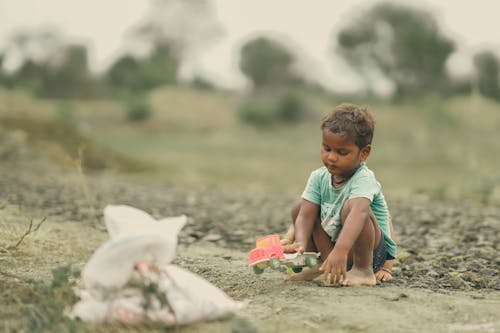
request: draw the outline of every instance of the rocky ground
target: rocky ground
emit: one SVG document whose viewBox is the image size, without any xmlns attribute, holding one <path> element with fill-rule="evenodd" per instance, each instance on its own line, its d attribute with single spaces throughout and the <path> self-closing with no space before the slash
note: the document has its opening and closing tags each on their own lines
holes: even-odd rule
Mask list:
<svg viewBox="0 0 500 333">
<path fill-rule="evenodd" d="M 256 238 L 267 234 L 284 232 L 289 222 L 289 209 L 297 198 L 295 194 L 250 193 L 242 189 L 214 188 L 186 188 L 181 185 L 108 173 L 91 174 L 79 172 L 78 168 L 62 169 L 52 163 L 46 155 L 30 150 L 15 133 L 4 134 L 0 146 L 0 283 L 4 285 L 0 292 L 10 296 L 14 291 L 4 286 L 28 279 L 47 279 L 53 267 L 69 262 L 81 268 L 92 253 L 107 237 L 102 224 L 102 209 L 108 204 L 129 204 L 159 217 L 187 214 L 191 222 L 180 232 L 178 253 L 175 263 L 204 277 L 224 290 L 235 299 L 250 301 L 249 307 L 229 320 L 184 327 L 182 331 L 296 332 L 325 331 L 354 332 L 438 331 L 491 332 L 500 330 L 500 322 L 497 317 L 500 303 L 500 207 L 468 202 L 433 201 L 425 197 L 392 198 L 387 194 L 400 249 L 398 263 L 394 270 L 394 280 L 374 287 L 344 288 L 325 288 L 319 279 L 312 282 L 284 283 L 281 273 L 267 272 L 257 277 L 246 267 L 246 254 L 252 249 Z M 29 235 L 17 249 L 12 247 L 26 228 L 29 220 L 36 222 L 47 219 L 37 232 Z M 9 316 L 10 330 L 21 326 L 22 317 L 0 310 L 0 320 Z"/>
</svg>

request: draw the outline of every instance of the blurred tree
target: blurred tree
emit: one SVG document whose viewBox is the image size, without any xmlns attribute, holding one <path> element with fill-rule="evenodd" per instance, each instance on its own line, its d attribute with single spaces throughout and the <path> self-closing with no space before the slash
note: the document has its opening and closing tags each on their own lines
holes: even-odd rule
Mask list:
<svg viewBox="0 0 500 333">
<path fill-rule="evenodd" d="M 2 81 L 2 85 L 12 88 L 16 86 L 24 88 L 35 94 L 39 94 L 43 81 L 42 77 L 45 77 L 48 71 L 45 67 L 50 63 L 51 64 L 57 59 L 62 44 L 60 36 L 53 30 L 46 29 L 39 31 L 21 31 L 16 33 L 9 38 L 3 51 L 3 62 L 2 66 L 4 79 Z"/>
<path fill-rule="evenodd" d="M 159 45 L 163 46 L 168 45 L 170 51 L 170 55 L 176 59 L 179 65 L 180 77 L 192 79 L 197 73 L 195 72 L 201 54 L 206 51 L 208 46 L 221 36 L 223 30 L 220 24 L 217 20 L 213 9 L 211 0 L 152 0 L 151 10 L 146 18 L 144 23 L 134 30 L 132 36 L 142 42 L 148 44 L 149 49 L 154 49 Z"/>
<path fill-rule="evenodd" d="M 129 55 L 125 55 L 118 59 L 108 70 L 105 75 L 107 83 L 116 91 L 123 93 L 139 92 L 151 89 L 164 84 L 171 84 L 176 83 L 178 64 L 176 59 L 173 55 L 168 45 L 162 45 L 158 44 L 151 54 L 144 59 L 140 59 Z"/>
<path fill-rule="evenodd" d="M 500 100 L 500 86 L 499 82 L 500 76 L 500 61 L 494 53 L 490 51 L 484 51 L 479 53 L 474 56 L 474 63 L 476 71 L 476 75 L 479 92 L 485 96 L 498 100 Z"/>
<path fill-rule="evenodd" d="M 7 42 L 4 51 L 5 63 L 12 70 L 19 68 L 24 62 L 31 61 L 37 63 L 47 63 L 52 64 L 61 59 L 61 51 L 65 45 L 61 36 L 56 30 L 50 29 L 43 29 L 39 31 L 23 31 L 17 32 L 10 37 Z"/>
<path fill-rule="evenodd" d="M 44 96 L 64 98 L 74 97 L 79 98 L 87 98 L 94 97 L 99 95 L 98 86 L 96 80 L 92 78 L 88 64 L 87 48 L 82 45 L 66 45 L 63 50 L 62 57 L 57 64 L 49 67 L 49 71 L 43 79 L 44 86 L 42 92 Z"/>
<path fill-rule="evenodd" d="M 382 3 L 374 6 L 366 13 L 357 19 L 353 20 L 337 34 L 338 49 L 343 57 L 367 80 L 369 90 L 373 88 L 370 84 L 374 69 L 391 80 L 395 87 L 395 95 L 399 97 L 419 94 L 428 91 L 444 88 L 448 82 L 445 66 L 448 56 L 454 51 L 455 45 L 453 41 L 441 35 L 436 21 L 432 15 L 424 10 L 388 3 Z"/>
<path fill-rule="evenodd" d="M 48 71 L 46 67 L 42 64 L 40 64 L 30 59 L 26 59 L 23 63 L 19 68 L 8 76 L 8 87 L 12 88 L 15 87 L 20 87 L 35 95 L 43 95 L 42 90 L 44 78 L 49 76 Z"/>
<path fill-rule="evenodd" d="M 302 82 L 299 76 L 294 73 L 292 67 L 294 63 L 294 55 L 285 47 L 276 41 L 265 37 L 259 37 L 247 42 L 241 49 L 240 68 L 253 84 L 254 89 L 258 90 L 262 88 L 267 88 L 275 86 L 292 84 Z"/>
<path fill-rule="evenodd" d="M 88 65 L 87 48 L 83 45 L 74 45 L 66 44 L 58 34 L 51 30 L 43 30 L 39 32 L 21 32 L 14 35 L 7 44 L 5 55 L 7 61 L 13 59 L 18 63 L 2 82 L 9 87 L 18 87 L 23 88 L 40 97 L 47 97 L 66 98 L 70 97 L 85 98 L 99 95 L 97 80 L 92 77 Z"/>
<path fill-rule="evenodd" d="M 238 110 L 238 118 L 244 123 L 260 127 L 265 127 L 277 124 L 291 124 L 300 122 L 307 115 L 306 106 L 298 91 L 289 90 L 288 92 L 278 94 L 274 93 L 269 94 L 263 93 L 255 94 L 243 101 Z"/>
<path fill-rule="evenodd" d="M 5 86 L 7 82 L 7 76 L 3 67 L 4 60 L 5 56 L 4 53 L 0 53 L 0 86 Z"/>
</svg>

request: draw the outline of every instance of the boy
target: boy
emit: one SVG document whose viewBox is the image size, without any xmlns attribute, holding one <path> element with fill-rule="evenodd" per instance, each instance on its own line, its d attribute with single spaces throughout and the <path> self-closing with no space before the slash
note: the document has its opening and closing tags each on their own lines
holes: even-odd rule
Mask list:
<svg viewBox="0 0 500 333">
<path fill-rule="evenodd" d="M 375 178 L 373 172 L 366 167 L 365 162 L 370 153 L 374 129 L 374 118 L 366 108 L 350 104 L 341 104 L 333 109 L 321 122 L 322 138 L 321 156 L 324 166 L 312 172 L 302 195 L 300 206 L 295 209 L 294 223 L 291 227 L 283 243 L 285 252 L 296 252 L 313 251 L 321 253 L 322 264 L 319 269 L 313 269 L 291 276 L 286 280 L 311 280 L 323 272 L 325 282 L 335 285 L 375 285 L 378 278 L 383 281 L 389 280 L 392 263 L 396 255 L 396 246 L 388 210 L 380 185 Z"/>
</svg>

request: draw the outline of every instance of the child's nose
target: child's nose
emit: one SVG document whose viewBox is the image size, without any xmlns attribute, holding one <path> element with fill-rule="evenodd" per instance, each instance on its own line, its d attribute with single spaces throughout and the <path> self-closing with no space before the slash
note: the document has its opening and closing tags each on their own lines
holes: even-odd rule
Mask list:
<svg viewBox="0 0 500 333">
<path fill-rule="evenodd" d="M 328 160 L 335 162 L 337 159 L 337 154 L 336 154 L 332 152 L 331 151 L 328 155 Z"/>
</svg>

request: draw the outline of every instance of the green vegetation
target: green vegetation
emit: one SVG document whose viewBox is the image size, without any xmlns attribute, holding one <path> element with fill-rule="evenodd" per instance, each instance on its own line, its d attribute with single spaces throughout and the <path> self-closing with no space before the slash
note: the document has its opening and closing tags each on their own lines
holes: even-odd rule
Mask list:
<svg viewBox="0 0 500 333">
<path fill-rule="evenodd" d="M 121 162 L 117 165 L 140 164 L 159 166 L 141 175 L 174 181 L 190 186 L 236 186 L 268 191 L 299 194 L 311 170 L 321 165 L 319 154 L 319 120 L 332 106 L 347 101 L 312 93 L 302 94 L 301 99 L 308 111 L 307 116 L 299 123 L 277 123 L 269 127 L 256 127 L 243 124 L 238 120 L 241 100 L 238 96 L 220 92 L 177 87 L 166 87 L 155 91 L 147 97 L 154 112 L 141 123 L 130 123 L 124 119 L 120 104 L 102 101 L 97 104 L 73 101 L 72 117 L 87 124 L 90 129 L 85 139 L 89 160 L 93 155 L 90 147 L 95 146 L 98 151 L 107 152 L 104 156 L 125 156 L 132 163 Z M 500 176 L 496 166 L 500 164 L 499 145 L 500 105 L 476 95 L 466 95 L 444 100 L 437 96 L 430 95 L 412 104 L 397 104 L 378 102 L 368 103 L 376 115 L 377 124 L 373 151 L 368 162 L 380 180 L 388 197 L 421 193 L 442 198 L 469 198 L 485 202 L 499 202 Z M 19 96 L 10 100 L 10 107 L 16 109 L 24 107 L 28 116 L 6 117 L 0 112 L 3 126 L 24 129 L 37 144 L 42 141 L 60 142 L 61 146 L 76 154 L 80 142 L 71 140 L 76 127 L 62 126 L 53 110 L 58 104 L 51 106 L 41 101 L 25 99 Z"/>
<path fill-rule="evenodd" d="M 149 118 L 150 118 L 153 112 L 148 100 L 142 96 L 138 96 L 130 98 L 129 96 L 128 102 L 125 103 L 126 113 L 126 119 L 133 122 L 139 122 L 144 121 Z"/>
<path fill-rule="evenodd" d="M 306 107 L 303 100 L 298 93 L 292 93 L 290 92 L 281 96 L 264 96 L 261 94 L 253 95 L 247 98 L 247 99 L 238 110 L 238 115 L 240 120 L 245 123 L 257 126 L 267 126 L 286 123 L 298 123 L 306 117 Z"/>
<path fill-rule="evenodd" d="M 455 42 L 441 34 L 436 20 L 429 12 L 404 5 L 397 5 L 389 3 L 381 3 L 376 5 L 341 30 L 337 37 L 340 54 L 351 64 L 354 69 L 364 76 L 368 84 L 373 80 L 372 76 L 375 68 L 379 74 L 388 79 L 395 85 L 395 97 L 417 96 L 427 92 L 439 89 L 443 91 L 447 88 L 448 82 L 445 66 L 446 61 L 455 49 Z M 370 85 L 367 89 L 373 89 Z"/>
<path fill-rule="evenodd" d="M 201 55 L 208 50 L 209 45 L 222 35 L 222 29 L 217 19 L 210 0 L 194 1 L 172 0 L 153 2 L 150 14 L 126 37 L 130 45 L 141 45 L 141 53 L 136 49 L 127 49 L 100 74 L 92 73 L 89 68 L 88 51 L 86 45 L 69 43 L 55 32 L 48 30 L 20 32 L 12 36 L 0 54 L 0 86 L 12 89 L 22 89 L 40 98 L 67 98 L 92 99 L 105 97 L 120 98 L 124 95 L 142 94 L 165 85 L 179 85 L 185 79 L 188 85 L 205 89 L 217 86 L 217 82 L 209 82 L 204 75 L 195 69 Z M 477 50 L 474 59 L 470 59 L 475 71 L 460 79 L 453 78 L 446 70 L 446 63 L 457 47 L 457 43 L 441 31 L 438 20 L 431 12 L 410 6 L 390 3 L 378 3 L 364 11 L 353 12 L 353 17 L 331 38 L 336 42 L 332 52 L 343 57 L 364 83 L 364 90 L 358 94 L 368 96 L 377 95 L 376 85 L 382 80 L 392 88 L 392 96 L 399 100 L 420 98 L 426 94 L 439 92 L 443 96 L 459 95 L 476 90 L 484 96 L 499 100 L 499 59 L 491 50 Z M 245 42 L 240 48 L 239 68 L 252 86 L 252 91 L 259 100 L 262 92 L 297 88 L 316 89 L 320 86 L 307 71 L 304 60 L 298 50 L 267 34 L 261 34 Z M 242 117 L 244 121 L 255 118 L 257 123 L 268 123 L 271 116 L 262 113 L 264 109 L 276 109 L 257 105 L 249 105 L 243 114 L 255 114 L 255 117 Z M 14 56 L 20 57 L 19 66 L 7 72 L 3 65 Z M 183 80 L 178 77 L 183 72 Z"/>
<path fill-rule="evenodd" d="M 490 51 L 483 51 L 475 55 L 474 60 L 474 64 L 476 68 L 477 74 L 477 81 L 479 92 L 485 96 L 498 100 L 500 100 L 500 61 L 494 53 Z"/>
<path fill-rule="evenodd" d="M 293 53 L 279 42 L 269 38 L 259 37 L 246 43 L 241 50 L 240 69 L 251 81 L 255 90 L 259 90 L 280 85 L 290 85 L 301 81 L 300 77 L 292 70 L 295 60 Z"/>
<path fill-rule="evenodd" d="M 72 103 L 54 104 L 54 112 L 47 113 L 37 112 L 23 112 L 15 115 L 0 109 L 0 127 L 6 128 L 24 133 L 28 142 L 44 151 L 62 165 L 71 168 L 78 164 L 86 170 L 94 170 L 113 169 L 119 171 L 132 172 L 148 170 L 154 168 L 150 164 L 136 160 L 119 153 L 107 150 L 102 147 L 98 147 L 88 135 L 88 123 L 77 119 L 78 112 Z M 36 102 L 32 106 L 36 107 Z"/>
<path fill-rule="evenodd" d="M 158 45 L 151 54 L 143 59 L 138 59 L 129 55 L 125 55 L 114 62 L 111 66 L 106 74 L 106 81 L 111 88 L 120 94 L 126 93 L 146 91 L 162 85 L 176 83 L 178 63 L 177 59 L 172 55 L 172 51 L 168 45 Z"/>
</svg>

